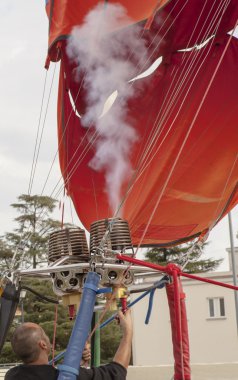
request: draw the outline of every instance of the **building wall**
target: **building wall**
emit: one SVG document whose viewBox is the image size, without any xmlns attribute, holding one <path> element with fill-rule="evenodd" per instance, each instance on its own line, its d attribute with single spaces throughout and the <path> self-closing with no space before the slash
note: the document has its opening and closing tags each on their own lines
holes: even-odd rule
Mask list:
<svg viewBox="0 0 238 380">
<path fill-rule="evenodd" d="M 193 365 L 191 366 L 192 380 L 237 380 L 238 368 L 238 363 L 231 363 L 227 364 L 209 364 Z M 143 366 L 145 367 L 137 366 L 130 366 L 128 370 L 127 380 L 146 380 L 144 379 L 153 380 L 170 380 L 173 376 L 173 366 Z"/>
<path fill-rule="evenodd" d="M 229 289 L 187 279 L 183 281 L 183 287 L 186 294 L 186 302 L 190 344 L 191 363 L 227 363 L 238 362 L 238 349 L 236 319 L 234 296 L 234 292 Z M 133 352 L 133 365 L 171 365 L 173 362 L 173 358 L 171 338 L 171 330 L 166 291 L 163 289 L 155 291 L 153 310 L 149 325 L 145 325 L 144 322 L 148 305 L 148 296 L 133 307 L 134 327 Z M 225 317 L 217 318 L 209 318 L 209 309 L 208 298 L 224 297 L 225 303 Z M 218 273 L 211 273 L 209 277 L 222 282 L 232 283 L 232 276 L 228 272 Z M 201 276 L 206 277 L 203 273 Z"/>
</svg>

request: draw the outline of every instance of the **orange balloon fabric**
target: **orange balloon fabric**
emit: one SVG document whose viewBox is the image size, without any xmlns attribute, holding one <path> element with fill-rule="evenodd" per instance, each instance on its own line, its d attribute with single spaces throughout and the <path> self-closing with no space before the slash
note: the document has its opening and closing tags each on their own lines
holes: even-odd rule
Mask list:
<svg viewBox="0 0 238 380">
<path fill-rule="evenodd" d="M 238 40 L 226 33 L 236 25 L 238 17 L 238 5 L 236 1 L 230 2 L 223 15 L 221 9 L 222 1 L 208 1 L 204 4 L 199 0 L 183 1 L 170 1 L 159 8 L 150 20 L 146 33 L 151 38 L 156 35 L 156 27 L 158 18 L 162 19 L 160 35 L 164 33 L 164 43 L 151 53 L 154 57 L 163 56 L 162 62 L 152 74 L 133 83 L 136 96 L 127 101 L 126 118 L 137 131 L 138 138 L 131 150 L 130 160 L 134 175 L 124 181 L 120 198 L 124 200 L 121 216 L 129 221 L 134 244 L 167 246 L 177 244 L 203 235 L 217 223 L 238 201 L 238 77 L 237 73 L 238 51 Z M 87 103 L 86 99 L 87 91 L 84 87 L 79 92 L 79 83 L 74 80 L 72 73 L 75 67 L 69 60 L 65 51 L 65 43 L 61 45 L 61 69 L 59 85 L 58 110 L 58 127 L 60 164 L 68 195 L 72 198 L 76 210 L 82 223 L 88 229 L 93 221 L 113 216 L 105 189 L 105 173 L 94 170 L 88 165 L 95 153 L 95 146 L 92 141 L 94 134 L 94 126 L 90 131 L 82 125 L 81 120 L 77 113 L 83 116 Z M 212 27 L 211 11 L 221 13 L 220 22 Z M 183 51 L 179 50 L 198 45 L 211 36 L 216 36 L 198 49 Z M 50 41 L 57 40 L 56 34 L 52 33 Z M 76 109 L 71 105 L 70 92 Z M 154 6 L 151 2 L 151 8 L 146 18 Z M 142 16 L 134 17 L 138 20 Z"/>
<path fill-rule="evenodd" d="M 146 19 L 152 15 L 154 10 L 158 3 L 158 0 L 148 0 L 144 1 L 138 0 L 119 0 L 121 1 L 113 0 L 108 1 L 86 0 L 49 0 L 46 6 L 46 10 L 49 20 L 49 53 L 51 60 L 56 61 L 60 59 L 60 56 L 57 51 L 56 46 L 58 41 L 67 39 L 74 27 L 81 24 L 89 11 L 93 9 L 96 5 L 100 3 L 105 5 L 105 13 L 106 11 L 106 7 L 108 3 L 112 4 L 116 4 L 120 3 L 126 10 L 129 17 L 135 22 L 139 22 Z M 127 26 L 125 22 L 123 26 Z"/>
</svg>

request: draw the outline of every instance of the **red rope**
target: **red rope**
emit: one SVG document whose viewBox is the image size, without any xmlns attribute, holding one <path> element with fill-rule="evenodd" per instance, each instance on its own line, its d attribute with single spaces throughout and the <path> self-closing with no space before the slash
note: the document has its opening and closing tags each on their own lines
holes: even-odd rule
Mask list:
<svg viewBox="0 0 238 380">
<path fill-rule="evenodd" d="M 52 365 L 54 366 L 55 350 L 56 334 L 57 327 L 58 311 L 58 305 L 55 305 L 55 312 L 54 329 L 53 335 L 52 350 Z"/>
<path fill-rule="evenodd" d="M 168 274 L 172 276 L 173 276 L 173 271 L 175 271 L 181 276 L 182 276 L 200 281 L 209 283 L 215 285 L 225 287 L 234 290 L 238 290 L 238 286 L 231 285 L 226 283 L 224 283 L 206 278 L 202 278 L 196 275 L 185 273 L 176 265 L 174 264 L 169 264 L 165 266 L 163 266 L 140 260 L 127 256 L 119 254 L 118 253 L 117 258 L 120 260 L 126 261 L 135 264 L 140 265 L 154 269 Z"/>
<path fill-rule="evenodd" d="M 238 286 L 236 286 L 225 283 L 220 282 L 206 278 L 202 278 L 198 276 L 182 272 L 181 271 L 181 275 L 185 277 L 186 277 L 200 281 L 209 283 L 211 284 L 220 286 L 228 288 L 234 290 L 238 290 Z"/>
<path fill-rule="evenodd" d="M 63 199 L 62 206 L 62 210 L 61 225 L 61 229 L 63 229 L 64 225 L 64 214 L 65 200 L 65 186 L 64 189 Z"/>
</svg>

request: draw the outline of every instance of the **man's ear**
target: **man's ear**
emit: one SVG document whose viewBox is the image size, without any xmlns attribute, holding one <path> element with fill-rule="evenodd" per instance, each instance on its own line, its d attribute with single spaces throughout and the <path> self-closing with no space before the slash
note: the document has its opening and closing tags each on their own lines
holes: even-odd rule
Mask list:
<svg viewBox="0 0 238 380">
<path fill-rule="evenodd" d="M 48 347 L 46 343 L 42 338 L 39 342 L 39 346 L 40 348 L 45 350 L 49 348 Z"/>
</svg>

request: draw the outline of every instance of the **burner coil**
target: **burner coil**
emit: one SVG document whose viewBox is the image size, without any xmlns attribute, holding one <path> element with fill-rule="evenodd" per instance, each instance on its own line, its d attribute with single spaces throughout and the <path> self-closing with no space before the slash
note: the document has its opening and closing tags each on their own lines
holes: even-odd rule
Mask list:
<svg viewBox="0 0 238 380">
<path fill-rule="evenodd" d="M 89 256 L 89 252 L 84 229 L 77 228 L 67 228 L 60 230 L 56 231 L 50 234 L 49 244 L 48 259 L 49 262 L 53 262 L 67 256 L 74 261 L 78 255 L 79 256 L 85 255 Z"/>
<path fill-rule="evenodd" d="M 104 249 L 124 251 L 126 249 L 133 249 L 130 232 L 129 226 L 127 221 L 120 218 L 111 218 L 109 219 L 105 219 L 97 221 L 91 224 L 90 231 L 90 252 L 92 253 L 96 252 L 98 247 Z M 104 242 L 103 240 L 107 231 L 108 232 L 107 236 Z"/>
</svg>

